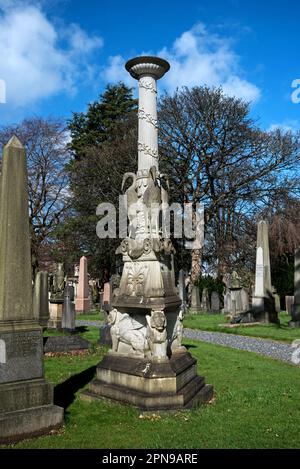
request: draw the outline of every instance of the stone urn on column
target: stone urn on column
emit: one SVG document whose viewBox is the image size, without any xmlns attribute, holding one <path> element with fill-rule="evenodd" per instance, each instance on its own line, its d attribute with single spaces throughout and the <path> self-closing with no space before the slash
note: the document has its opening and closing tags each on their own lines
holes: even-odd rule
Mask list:
<svg viewBox="0 0 300 469">
<path fill-rule="evenodd" d="M 124 267 L 119 287 L 113 291 L 112 307 L 108 317 L 111 329 L 112 348 L 97 367 L 97 376 L 82 396 L 88 399 L 101 398 L 105 397 L 126 403 L 130 403 L 144 409 L 178 409 L 209 400 L 212 396 L 212 386 L 205 385 L 204 378 L 197 376 L 197 362 L 181 344 L 183 325 L 182 301 L 175 286 L 175 279 L 173 261 L 175 250 L 163 224 L 164 217 L 168 208 L 169 187 L 168 176 L 159 171 L 157 107 L 157 82 L 170 68 L 169 62 L 157 57 L 142 56 L 129 60 L 126 64 L 126 70 L 138 81 L 139 95 L 138 124 L 138 167 L 136 173 L 125 173 L 122 186 L 127 198 L 127 210 L 129 222 L 128 235 L 122 242 L 116 253 L 123 256 Z"/>
</svg>

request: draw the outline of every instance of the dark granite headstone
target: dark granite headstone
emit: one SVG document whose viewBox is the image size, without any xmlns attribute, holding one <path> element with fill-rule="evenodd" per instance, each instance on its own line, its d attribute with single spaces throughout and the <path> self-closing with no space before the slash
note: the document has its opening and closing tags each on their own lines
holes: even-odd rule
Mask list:
<svg viewBox="0 0 300 469">
<path fill-rule="evenodd" d="M 69 352 L 77 350 L 86 350 L 91 348 L 91 343 L 77 334 L 72 334 L 74 335 L 62 336 L 44 337 L 44 353 L 53 352 Z"/>
</svg>

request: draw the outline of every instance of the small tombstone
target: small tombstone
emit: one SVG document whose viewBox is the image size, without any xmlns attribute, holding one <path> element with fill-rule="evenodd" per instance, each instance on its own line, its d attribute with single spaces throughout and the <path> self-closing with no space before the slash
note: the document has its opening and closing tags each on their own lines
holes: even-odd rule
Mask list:
<svg viewBox="0 0 300 469">
<path fill-rule="evenodd" d="M 210 308 L 209 296 L 207 288 L 204 288 L 202 292 L 201 306 L 201 310 L 204 312 L 209 312 Z"/>
<path fill-rule="evenodd" d="M 192 287 L 191 294 L 191 303 L 190 312 L 193 313 L 197 313 L 201 311 L 201 304 L 200 299 L 199 288 L 197 285 L 193 285 Z"/>
<path fill-rule="evenodd" d="M 241 301 L 242 311 L 249 311 L 250 307 L 249 306 L 249 296 L 248 292 L 246 288 L 242 288 L 240 295 L 241 295 Z"/>
<path fill-rule="evenodd" d="M 226 292 L 224 296 L 224 313 L 231 313 L 232 311 L 232 303 L 231 292 Z"/>
<path fill-rule="evenodd" d="M 288 315 L 292 315 L 292 310 L 294 302 L 294 296 L 286 296 L 285 299 L 286 307 L 286 311 Z"/>
<path fill-rule="evenodd" d="M 75 306 L 73 302 L 71 301 L 71 297 L 70 286 L 67 284 L 65 288 L 64 299 L 62 318 L 62 329 L 69 331 L 75 331 L 76 328 L 75 323 Z"/>
<path fill-rule="evenodd" d="M 219 313 L 220 311 L 220 300 L 218 292 L 214 291 L 213 291 L 211 295 L 211 311 L 214 313 Z"/>
<path fill-rule="evenodd" d="M 276 287 L 272 286 L 272 294 L 274 299 L 275 305 L 275 311 L 278 313 L 280 313 L 281 309 L 280 302 L 280 297 L 277 293 Z"/>
<path fill-rule="evenodd" d="M 104 282 L 103 296 L 102 305 L 102 309 L 107 312 L 109 312 L 111 309 L 111 284 L 110 282 L 106 282 L 105 284 Z"/>
</svg>

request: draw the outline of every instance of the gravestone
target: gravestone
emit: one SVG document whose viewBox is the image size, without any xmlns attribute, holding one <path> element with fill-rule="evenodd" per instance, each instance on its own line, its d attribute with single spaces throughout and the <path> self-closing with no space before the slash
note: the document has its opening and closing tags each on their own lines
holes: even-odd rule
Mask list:
<svg viewBox="0 0 300 469">
<path fill-rule="evenodd" d="M 294 296 L 290 296 L 290 295 L 285 297 L 286 311 L 288 315 L 292 315 L 293 308 L 294 302 Z"/>
<path fill-rule="evenodd" d="M 243 312 L 248 311 L 249 311 L 250 307 L 249 306 L 249 295 L 247 289 L 243 287 L 240 294 L 241 294 L 241 304 L 242 310 Z"/>
<path fill-rule="evenodd" d="M 63 423 L 63 409 L 53 404 L 53 387 L 45 381 L 43 367 L 43 346 L 42 329 L 33 313 L 31 267 L 31 255 L 28 204 L 28 184 L 25 149 L 16 137 L 12 138 L 4 148 L 2 165 L 0 207 L 0 350 L 0 443 L 12 442 L 19 439 L 49 432 Z"/>
<path fill-rule="evenodd" d="M 44 271 L 39 271 L 36 276 L 34 289 L 33 300 L 33 308 L 34 316 L 38 321 L 41 327 L 45 328 L 46 330 L 49 319 L 49 304 L 48 281 L 48 273 Z"/>
<path fill-rule="evenodd" d="M 90 303 L 89 290 L 88 279 L 87 262 L 87 258 L 83 255 L 80 260 L 79 273 L 79 278 L 77 290 L 77 295 L 75 308 L 77 313 L 82 313 L 82 314 L 90 312 Z"/>
<path fill-rule="evenodd" d="M 111 306 L 112 293 L 111 282 L 105 282 L 104 284 L 103 293 L 102 306 L 102 310 L 108 312 L 112 309 Z"/>
<path fill-rule="evenodd" d="M 71 335 L 63 336 L 52 336 L 44 338 L 44 353 L 65 353 L 72 352 L 80 350 L 87 350 L 92 347 L 91 343 L 76 333 Z"/>
<path fill-rule="evenodd" d="M 181 301 L 175 284 L 174 261 L 175 250 L 171 240 L 163 237 L 163 221 L 168 209 L 169 187 L 167 176 L 159 172 L 157 109 L 157 80 L 167 72 L 170 66 L 165 60 L 157 57 L 142 56 L 132 59 L 126 63 L 126 68 L 134 79 L 138 79 L 139 95 L 138 128 L 138 165 L 136 173 L 125 173 L 122 186 L 126 190 L 129 225 L 129 236 L 122 241 L 116 252 L 121 255 L 124 265 L 119 287 L 113 290 L 112 305 L 109 315 L 112 348 L 97 367 L 97 377 L 81 395 L 89 400 L 107 398 L 133 405 L 146 410 L 174 410 L 193 406 L 211 399 L 212 395 L 212 387 L 205 384 L 204 378 L 197 375 L 197 362 L 181 344 L 182 334 L 182 320 Z M 191 307 L 200 307 L 199 290 L 196 286 L 198 293 Z M 130 177 L 130 187 L 125 183 Z"/>
<path fill-rule="evenodd" d="M 279 323 L 278 315 L 275 309 L 275 302 L 272 293 L 270 260 L 268 231 L 268 225 L 266 221 L 261 221 L 258 223 L 257 236 L 256 271 L 255 276 L 255 294 L 252 300 L 252 310 L 251 312 L 255 321 L 269 323 L 267 322 Z"/>
<path fill-rule="evenodd" d="M 72 300 L 71 299 L 71 288 L 69 284 L 67 283 L 65 288 L 64 297 L 63 309 L 62 318 L 62 329 L 66 330 L 67 331 L 75 331 L 76 328 L 75 323 L 75 306 Z"/>
<path fill-rule="evenodd" d="M 294 273 L 294 303 L 292 307 L 292 320 L 288 324 L 292 327 L 300 327 L 300 247 L 297 248 L 295 252 Z"/>
<path fill-rule="evenodd" d="M 201 304 L 200 297 L 199 288 L 197 285 L 193 285 L 192 287 L 191 294 L 191 305 L 189 311 L 191 314 L 195 314 L 201 312 Z"/>
<path fill-rule="evenodd" d="M 232 311 L 232 302 L 231 293 L 232 292 L 228 291 L 224 294 L 224 313 L 231 313 Z"/>
<path fill-rule="evenodd" d="M 64 297 L 65 283 L 65 279 L 63 267 L 63 263 L 57 263 L 55 272 L 50 277 L 50 303 L 49 307 L 50 313 L 50 317 L 48 323 L 48 329 L 61 329 L 62 325 L 62 318 Z"/>
<path fill-rule="evenodd" d="M 215 313 L 219 313 L 220 311 L 220 300 L 218 292 L 213 291 L 211 295 L 211 312 Z"/>
<path fill-rule="evenodd" d="M 210 311 L 210 307 L 209 294 L 207 288 L 204 288 L 202 292 L 201 301 L 201 311 L 205 313 Z"/>
<path fill-rule="evenodd" d="M 274 299 L 275 305 L 275 311 L 278 313 L 280 313 L 281 309 L 280 301 L 280 297 L 277 293 L 277 292 L 276 288 L 272 286 L 272 294 Z"/>
</svg>

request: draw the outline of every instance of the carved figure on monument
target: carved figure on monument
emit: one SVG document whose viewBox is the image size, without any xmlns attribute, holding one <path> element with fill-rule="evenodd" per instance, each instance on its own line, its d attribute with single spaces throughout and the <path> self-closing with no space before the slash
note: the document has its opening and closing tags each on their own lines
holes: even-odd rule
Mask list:
<svg viewBox="0 0 300 469">
<path fill-rule="evenodd" d="M 64 264 L 60 263 L 57 265 L 57 269 L 55 273 L 50 276 L 50 301 L 59 303 L 59 302 L 63 303 L 64 299 L 65 282 L 65 278 L 63 269 L 63 265 Z"/>
<path fill-rule="evenodd" d="M 167 340 L 166 319 L 165 314 L 161 311 L 152 311 L 151 316 L 147 315 L 146 317 L 148 325 L 148 339 L 152 357 L 159 359 L 163 359 L 167 357 Z"/>
<path fill-rule="evenodd" d="M 150 237 L 154 236 L 157 237 L 159 236 L 159 217 L 161 201 L 161 189 L 159 186 L 157 176 L 157 168 L 154 166 L 152 166 L 149 171 L 147 189 L 146 189 L 143 197 L 143 201 L 145 205 L 145 212 L 146 224 L 148 229 L 150 233 Z"/>
<path fill-rule="evenodd" d="M 142 264 L 134 264 L 134 263 L 130 265 L 128 275 L 128 281 L 126 289 L 126 292 L 128 296 L 143 296 L 143 288 L 145 277 L 147 270 L 148 270 L 146 266 Z"/>
<path fill-rule="evenodd" d="M 124 173 L 122 184 L 122 191 L 124 191 L 125 184 L 128 178 L 132 178 L 132 183 L 130 187 L 126 190 L 124 194 L 127 198 L 127 214 L 129 221 L 129 238 L 134 238 L 136 233 L 137 225 L 137 204 L 138 200 L 137 189 L 137 183 L 136 185 L 137 179 L 136 174 L 130 172 Z"/>
<path fill-rule="evenodd" d="M 183 328 L 184 311 L 180 310 L 174 327 L 172 339 L 171 349 L 172 353 L 185 352 L 186 352 L 186 349 L 183 345 L 182 347 Z"/>
<path fill-rule="evenodd" d="M 130 354 L 137 356 L 145 357 L 149 351 L 147 336 L 147 327 L 137 321 L 126 313 L 122 313 L 113 308 L 108 315 L 108 323 L 111 327 L 110 330 L 112 342 L 112 351 L 117 353 Z"/>
<path fill-rule="evenodd" d="M 161 216 L 162 236 L 165 237 L 169 237 L 170 233 L 168 231 L 169 222 L 168 224 L 169 201 L 169 189 L 170 191 L 169 179 L 167 175 L 165 174 L 160 174 L 161 194 Z"/>
</svg>

